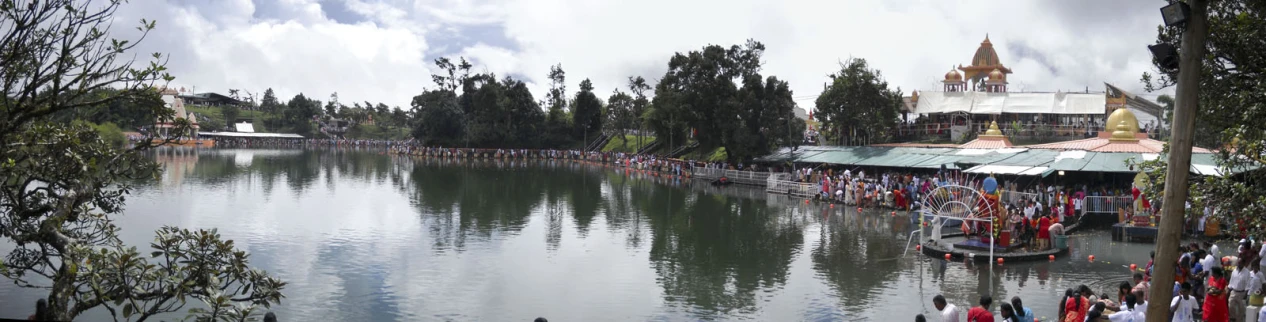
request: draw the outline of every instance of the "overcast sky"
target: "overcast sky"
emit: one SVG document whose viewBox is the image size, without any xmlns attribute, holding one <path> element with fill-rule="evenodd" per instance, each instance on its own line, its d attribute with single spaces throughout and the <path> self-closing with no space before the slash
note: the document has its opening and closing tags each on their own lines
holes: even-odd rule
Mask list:
<svg viewBox="0 0 1266 322">
<path fill-rule="evenodd" d="M 158 20 L 158 29 L 142 42 L 140 51 L 170 54 L 169 68 L 179 86 L 224 93 L 232 87 L 259 93 L 271 86 L 283 101 L 300 92 L 324 101 L 335 91 L 344 103 L 370 101 L 406 107 L 412 96 L 433 85 L 429 76 L 435 57 L 466 56 L 478 69 L 527 81 L 538 99 L 543 97 L 548 66 L 561 62 L 567 74 L 569 95 L 583 78 L 590 78 L 604 100 L 615 87 L 625 87 L 628 76 L 642 76 L 653 82 L 663 75 L 669 56 L 711 44 L 732 45 L 753 37 L 767 46 L 763 73 L 789 80 L 800 106 L 810 110 L 826 79 L 844 58 L 865 57 L 893 85 L 905 90 L 939 90 L 939 81 L 951 66 L 966 65 L 987 33 L 1002 62 L 1015 72 L 1008 77 L 1012 91 L 1101 90 L 1105 81 L 1142 95 L 1141 74 L 1152 69 L 1146 45 L 1154 42 L 1163 1 L 1149 0 L 978 1 L 666 0 L 618 1 L 580 0 L 133 0 L 118 12 L 116 26 L 130 26 L 143 17 Z M 116 28 L 115 36 L 128 37 L 131 29 Z"/>
</svg>

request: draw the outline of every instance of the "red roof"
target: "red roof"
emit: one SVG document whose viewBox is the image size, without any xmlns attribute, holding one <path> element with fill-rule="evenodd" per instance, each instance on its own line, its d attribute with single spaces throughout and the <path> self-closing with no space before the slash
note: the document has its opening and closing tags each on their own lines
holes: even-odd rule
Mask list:
<svg viewBox="0 0 1266 322">
<path fill-rule="evenodd" d="M 1164 148 L 1165 142 L 1147 138 L 1142 138 L 1137 141 L 1113 142 L 1109 138 L 1098 137 L 1086 139 L 1060 142 L 1025 146 L 1028 148 L 1043 149 L 1066 150 L 1082 150 L 1096 152 L 1121 152 L 1144 153 L 1161 153 Z M 1198 147 L 1193 147 L 1192 153 L 1213 153 L 1210 150 Z"/>
<path fill-rule="evenodd" d="M 981 136 L 976 139 L 961 145 L 957 148 L 972 149 L 991 149 L 1008 148 L 1013 146 L 1011 142 L 1005 137 L 989 137 Z"/>
</svg>

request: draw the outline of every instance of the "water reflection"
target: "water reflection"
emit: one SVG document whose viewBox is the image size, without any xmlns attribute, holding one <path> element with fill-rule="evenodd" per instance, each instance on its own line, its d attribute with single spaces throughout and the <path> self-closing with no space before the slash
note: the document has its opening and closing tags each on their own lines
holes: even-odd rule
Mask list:
<svg viewBox="0 0 1266 322">
<path fill-rule="evenodd" d="M 159 183 L 142 188 L 119 221 L 129 244 L 145 245 L 157 226 L 214 227 L 252 253 L 255 264 L 291 282 L 287 299 L 276 310 L 287 320 L 491 320 L 526 320 L 540 315 L 559 320 L 750 320 L 761 321 L 908 320 L 915 314 L 932 312 L 928 300 L 938 292 L 965 308 L 985 291 L 1003 299 L 1017 294 L 1041 316 L 1054 316 L 1057 292 L 1082 283 L 1106 290 L 1125 277 L 1122 263 L 1144 263 L 1150 245 L 1109 243 L 1104 233 L 1081 233 L 1070 239 L 1073 259 L 1094 253 L 1101 261 L 1063 260 L 1052 263 L 1009 263 L 1002 267 L 947 261 L 903 254 L 912 224 L 906 216 L 806 204 L 800 199 L 764 195 L 763 190 L 738 186 L 718 187 L 686 179 L 563 161 L 468 161 L 408 158 L 354 150 L 170 150 L 158 151 L 154 157 L 168 168 Z M 0 285 L 0 318 L 20 316 L 39 293 Z"/>
</svg>

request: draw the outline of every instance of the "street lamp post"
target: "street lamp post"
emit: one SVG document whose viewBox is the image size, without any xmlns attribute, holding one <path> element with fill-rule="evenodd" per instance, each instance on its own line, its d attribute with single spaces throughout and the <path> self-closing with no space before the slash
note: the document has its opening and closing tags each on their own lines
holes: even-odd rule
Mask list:
<svg viewBox="0 0 1266 322">
<path fill-rule="evenodd" d="M 1184 205 L 1187 197 L 1193 135 L 1199 91 L 1202 61 L 1206 53 L 1205 41 L 1208 33 L 1208 0 L 1189 0 L 1188 3 L 1172 2 L 1160 10 L 1167 26 L 1185 25 L 1181 41 L 1182 54 L 1178 58 L 1177 96 L 1169 145 L 1168 164 L 1162 202 L 1163 213 L 1157 238 L 1155 262 L 1161 264 L 1153 266 L 1153 285 L 1162 286 L 1150 288 L 1149 299 L 1172 299 L 1172 288 L 1167 286 L 1174 284 L 1175 265 L 1171 264 L 1177 262 L 1184 216 Z M 1168 321 L 1169 308 L 1164 305 L 1148 306 L 1146 314 L 1149 322 Z M 1172 59 L 1173 50 L 1148 46 L 1155 53 L 1159 49 L 1165 49 L 1156 58 L 1162 63 L 1162 67 L 1168 68 L 1166 61 Z"/>
</svg>

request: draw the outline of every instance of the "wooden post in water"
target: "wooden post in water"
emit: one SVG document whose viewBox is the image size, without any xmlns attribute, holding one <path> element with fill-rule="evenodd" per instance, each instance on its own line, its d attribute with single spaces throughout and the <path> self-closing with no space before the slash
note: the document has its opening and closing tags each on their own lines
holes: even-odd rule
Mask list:
<svg viewBox="0 0 1266 322">
<path fill-rule="evenodd" d="M 1199 102 L 1199 91 L 1202 61 L 1207 52 L 1205 42 L 1208 32 L 1208 0 L 1187 0 L 1192 13 L 1182 34 L 1177 90 L 1177 100 L 1172 123 L 1173 132 L 1170 138 L 1167 170 L 1162 202 L 1163 214 L 1157 238 L 1152 278 L 1152 284 L 1157 286 L 1150 289 L 1149 299 L 1171 299 L 1175 270 L 1185 215 L 1184 205 L 1188 195 L 1188 181 L 1193 141 L 1194 123 Z M 1149 305 L 1146 314 L 1148 322 L 1163 322 L 1169 320 L 1169 309 L 1167 305 Z"/>
</svg>

